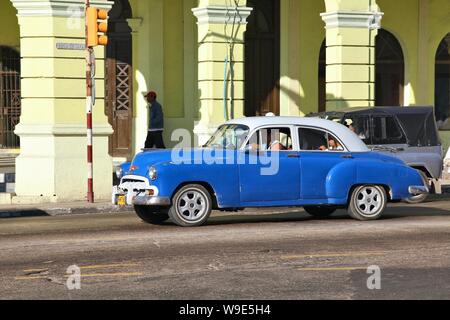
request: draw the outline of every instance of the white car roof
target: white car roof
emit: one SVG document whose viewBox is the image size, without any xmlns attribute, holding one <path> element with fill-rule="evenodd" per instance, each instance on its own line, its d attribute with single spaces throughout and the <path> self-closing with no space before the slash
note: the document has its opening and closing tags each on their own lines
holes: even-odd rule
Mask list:
<svg viewBox="0 0 450 320">
<path fill-rule="evenodd" d="M 366 144 L 353 132 L 343 125 L 336 122 L 317 118 L 295 117 L 275 117 L 268 116 L 264 117 L 250 117 L 232 120 L 227 122 L 226 125 L 233 124 L 245 125 L 250 128 L 250 132 L 251 132 L 260 127 L 269 126 L 281 126 L 290 125 L 311 127 L 328 131 L 337 136 L 346 146 L 349 152 L 366 152 L 370 151 Z"/>
</svg>

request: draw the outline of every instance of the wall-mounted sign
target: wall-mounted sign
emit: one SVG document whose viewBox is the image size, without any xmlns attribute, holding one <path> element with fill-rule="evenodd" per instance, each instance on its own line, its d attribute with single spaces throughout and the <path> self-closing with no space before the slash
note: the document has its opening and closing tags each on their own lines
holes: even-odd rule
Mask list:
<svg viewBox="0 0 450 320">
<path fill-rule="evenodd" d="M 56 48 L 62 50 L 86 50 L 86 48 L 85 44 L 73 43 L 56 43 Z"/>
</svg>

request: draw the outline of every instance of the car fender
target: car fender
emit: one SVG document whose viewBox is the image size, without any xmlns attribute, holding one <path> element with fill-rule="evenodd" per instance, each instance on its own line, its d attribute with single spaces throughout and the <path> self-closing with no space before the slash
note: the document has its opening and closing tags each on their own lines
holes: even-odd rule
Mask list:
<svg viewBox="0 0 450 320">
<path fill-rule="evenodd" d="M 345 203 L 346 202 L 350 190 L 355 183 L 357 179 L 357 166 L 355 161 L 349 161 L 340 163 L 332 168 L 329 172 L 326 179 L 326 192 L 328 198 L 339 199 L 345 199 Z"/>
<path fill-rule="evenodd" d="M 196 164 L 177 165 L 170 162 L 162 162 L 155 165 L 158 177 L 152 184 L 158 187 L 162 195 L 166 196 L 171 198 L 179 187 L 186 184 L 201 184 L 210 188 L 213 192 L 212 196 L 216 197 L 217 203 L 219 207 L 236 206 L 239 204 L 239 180 L 237 166 L 233 167 L 232 164 L 225 169 L 220 165 L 194 165 Z"/>
<path fill-rule="evenodd" d="M 423 186 L 423 182 L 419 173 L 415 170 L 405 165 L 376 160 L 369 160 L 359 161 L 355 160 L 339 164 L 332 169 L 327 176 L 326 185 L 327 194 L 328 198 L 345 199 L 348 201 L 348 197 L 352 188 L 357 185 L 370 184 L 387 186 L 389 189 L 391 200 L 400 200 L 410 196 L 408 189 L 411 186 Z"/>
</svg>

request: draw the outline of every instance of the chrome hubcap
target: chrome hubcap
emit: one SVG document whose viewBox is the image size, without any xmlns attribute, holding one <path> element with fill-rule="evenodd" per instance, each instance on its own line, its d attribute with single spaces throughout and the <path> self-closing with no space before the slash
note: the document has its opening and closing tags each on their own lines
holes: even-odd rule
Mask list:
<svg viewBox="0 0 450 320">
<path fill-rule="evenodd" d="M 377 188 L 371 187 L 364 187 L 359 190 L 356 199 L 356 203 L 359 210 L 366 216 L 371 216 L 376 215 L 379 211 L 383 204 L 383 197 L 381 192 Z"/>
<path fill-rule="evenodd" d="M 196 221 L 202 218 L 206 214 L 207 210 L 207 201 L 205 197 L 201 192 L 194 190 L 189 190 L 185 192 L 180 196 L 177 206 L 179 214 L 181 214 L 182 218 L 192 222 Z"/>
</svg>

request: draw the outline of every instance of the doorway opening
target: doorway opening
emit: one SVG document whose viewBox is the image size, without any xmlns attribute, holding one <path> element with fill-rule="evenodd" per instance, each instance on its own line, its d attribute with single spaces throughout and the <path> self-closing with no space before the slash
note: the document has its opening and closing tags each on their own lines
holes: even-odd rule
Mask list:
<svg viewBox="0 0 450 320">
<path fill-rule="evenodd" d="M 280 115 L 280 0 L 247 0 L 247 6 L 254 8 L 248 20 L 247 30 L 245 34 L 245 102 L 244 111 L 245 116 L 261 116 L 271 112 L 277 115 Z"/>
<path fill-rule="evenodd" d="M 132 130 L 133 108 L 133 94 L 132 41 L 131 29 L 128 24 L 127 19 L 132 17 L 131 7 L 128 0 L 115 0 L 111 10 L 109 11 L 108 30 L 108 44 L 106 49 L 105 76 L 106 95 L 105 100 L 106 113 L 110 123 L 115 131 L 109 140 L 109 152 L 112 157 L 124 157 L 129 158 L 132 154 Z"/>
<path fill-rule="evenodd" d="M 393 34 L 383 29 L 380 29 L 376 38 L 376 82 L 375 84 L 376 106 L 404 106 L 404 73 L 405 69 L 404 64 L 404 55 L 400 43 Z"/>
<path fill-rule="evenodd" d="M 450 115 L 450 32 L 441 42 L 436 53 L 435 64 L 435 113 L 438 124 L 441 128 L 446 123 Z"/>
</svg>

